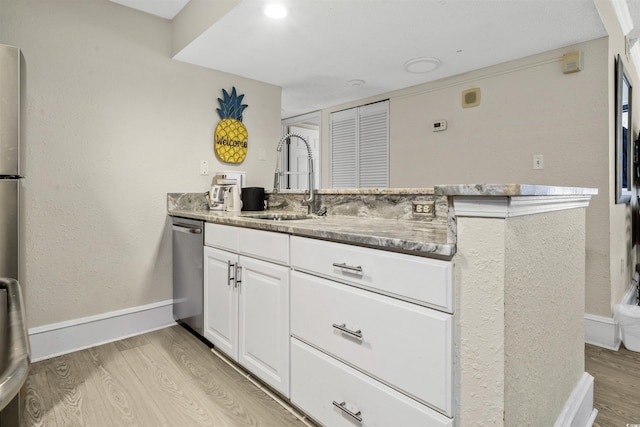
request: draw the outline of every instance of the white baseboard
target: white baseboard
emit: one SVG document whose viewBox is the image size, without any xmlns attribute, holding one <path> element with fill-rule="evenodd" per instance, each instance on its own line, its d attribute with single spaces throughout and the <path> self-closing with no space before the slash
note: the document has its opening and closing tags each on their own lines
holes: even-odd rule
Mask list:
<svg viewBox="0 0 640 427">
<path fill-rule="evenodd" d="M 615 321 L 610 317 L 606 317 L 588 314 L 584 314 L 585 326 L 585 342 L 591 344 L 613 350 L 617 351 L 620 347 L 621 341 L 619 334 L 619 328 Z"/>
<path fill-rule="evenodd" d="M 174 325 L 173 312 L 173 299 L 146 305 L 58 323 L 29 329 L 29 337 L 31 349 L 31 361 L 35 362 L 75 351 L 84 349 Z"/>
<path fill-rule="evenodd" d="M 585 341 L 586 343 L 617 351 L 621 345 L 621 341 L 619 327 L 612 317 L 607 317 L 588 314 L 584 314 L 585 324 Z M 636 289 L 635 284 L 631 283 L 620 304 L 630 304 L 635 303 L 636 293 Z"/>
<path fill-rule="evenodd" d="M 597 414 L 597 410 L 593 408 L 593 397 L 594 377 L 585 372 L 580 379 L 568 399 L 560 415 L 555 422 L 554 427 L 591 427 Z"/>
</svg>

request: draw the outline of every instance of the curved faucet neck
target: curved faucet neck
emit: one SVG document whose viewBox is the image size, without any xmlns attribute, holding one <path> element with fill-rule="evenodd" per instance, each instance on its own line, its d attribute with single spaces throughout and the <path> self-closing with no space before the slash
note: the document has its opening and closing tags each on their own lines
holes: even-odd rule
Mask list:
<svg viewBox="0 0 640 427">
<path fill-rule="evenodd" d="M 283 136 L 278 143 L 277 148 L 277 153 L 281 153 L 285 142 L 290 144 L 291 138 L 297 138 L 302 140 L 306 146 L 307 152 L 308 168 L 307 172 L 308 178 L 309 197 L 303 200 L 303 204 L 308 206 L 309 210 L 309 213 L 314 213 L 315 200 L 314 189 L 314 182 L 313 153 L 310 145 L 308 141 L 304 136 L 294 133 L 290 133 Z M 279 180 L 282 173 L 280 170 L 280 154 L 277 155 L 276 162 L 276 166 L 274 182 L 274 192 L 277 192 L 279 188 Z"/>
</svg>

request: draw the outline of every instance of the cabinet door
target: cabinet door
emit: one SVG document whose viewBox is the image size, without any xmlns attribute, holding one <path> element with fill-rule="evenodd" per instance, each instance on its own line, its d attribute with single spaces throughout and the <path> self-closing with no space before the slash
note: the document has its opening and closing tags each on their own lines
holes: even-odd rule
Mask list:
<svg viewBox="0 0 640 427">
<path fill-rule="evenodd" d="M 236 267 L 238 260 L 238 256 L 232 253 L 204 246 L 204 259 L 205 263 L 204 274 L 204 336 L 219 349 L 235 360 L 238 358 L 238 296 L 233 278 L 236 273 Z"/>
<path fill-rule="evenodd" d="M 240 258 L 241 272 L 239 290 L 239 361 L 242 365 L 264 381 L 287 397 L 289 397 L 289 268 L 241 256 Z"/>
</svg>

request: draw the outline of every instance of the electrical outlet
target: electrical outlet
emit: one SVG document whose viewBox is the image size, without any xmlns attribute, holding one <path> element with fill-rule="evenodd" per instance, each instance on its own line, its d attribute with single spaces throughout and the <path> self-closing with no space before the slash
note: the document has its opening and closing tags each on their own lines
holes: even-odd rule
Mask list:
<svg viewBox="0 0 640 427">
<path fill-rule="evenodd" d="M 209 166 L 208 161 L 205 160 L 200 162 L 200 175 L 209 175 Z"/>
<path fill-rule="evenodd" d="M 539 170 L 544 169 L 544 159 L 542 154 L 535 154 L 537 155 L 533 155 L 533 169 L 535 170 Z"/>
<path fill-rule="evenodd" d="M 421 201 L 423 202 L 413 202 L 413 215 L 422 215 L 431 216 L 431 217 L 435 216 L 435 203 L 433 202 Z"/>
</svg>

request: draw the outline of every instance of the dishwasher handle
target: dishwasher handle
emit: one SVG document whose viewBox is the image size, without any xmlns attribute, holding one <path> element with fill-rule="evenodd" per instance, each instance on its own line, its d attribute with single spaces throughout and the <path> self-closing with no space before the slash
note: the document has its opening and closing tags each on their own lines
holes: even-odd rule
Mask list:
<svg viewBox="0 0 640 427">
<path fill-rule="evenodd" d="M 173 231 L 174 231 L 191 234 L 201 234 L 202 232 L 202 227 L 196 227 L 180 224 L 173 224 L 173 228 L 172 226 Z"/>
</svg>

